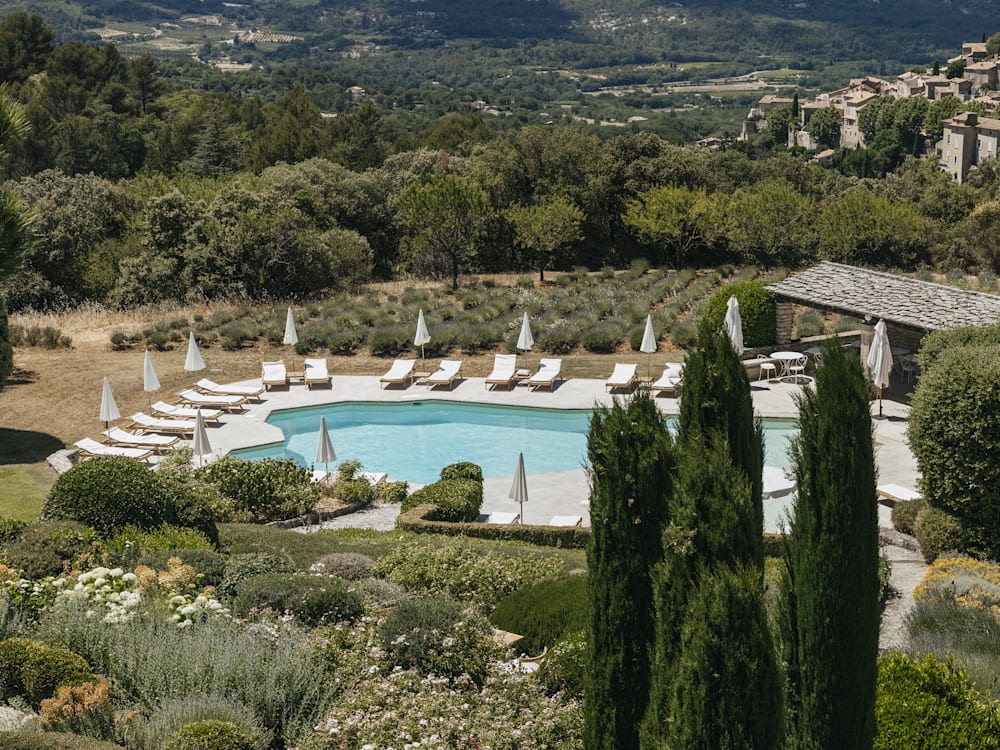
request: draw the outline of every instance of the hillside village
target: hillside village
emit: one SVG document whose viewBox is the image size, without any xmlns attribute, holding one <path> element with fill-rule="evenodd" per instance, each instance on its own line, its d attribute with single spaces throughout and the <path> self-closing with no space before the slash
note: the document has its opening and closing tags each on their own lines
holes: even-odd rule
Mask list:
<svg viewBox="0 0 1000 750">
<path fill-rule="evenodd" d="M 995 112 L 1000 102 L 1000 59 L 988 51 L 988 42 L 963 44 L 961 54 L 948 60 L 948 68 L 943 73 L 936 64 L 934 72 L 908 71 L 888 80 L 872 76 L 851 80 L 848 86 L 801 102 L 791 98 L 772 95 L 765 96 L 752 108 L 743 124 L 740 140 L 744 142 L 765 129 L 770 113 L 780 106 L 791 106 L 797 110 L 797 118 L 789 125 L 787 146 L 819 151 L 814 160 L 821 163 L 831 158 L 836 148 L 853 149 L 866 147 L 865 134 L 860 124 L 864 108 L 885 97 L 897 99 L 923 98 L 931 102 L 952 98 L 970 106 L 943 121 L 941 139 L 928 147 L 925 156 L 939 158 L 942 169 L 959 182 L 965 181 L 970 171 L 984 160 L 996 158 L 1000 135 L 1000 120 L 983 114 Z M 818 143 L 808 126 L 814 115 L 828 107 L 836 110 L 840 136 L 831 144 Z"/>
</svg>

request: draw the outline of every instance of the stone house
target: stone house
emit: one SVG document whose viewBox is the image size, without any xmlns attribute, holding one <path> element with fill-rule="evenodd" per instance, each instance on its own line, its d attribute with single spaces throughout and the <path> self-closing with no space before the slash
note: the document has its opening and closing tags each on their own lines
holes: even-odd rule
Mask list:
<svg viewBox="0 0 1000 750">
<path fill-rule="evenodd" d="M 981 116 L 971 112 L 965 112 L 944 121 L 942 139 L 937 145 L 937 149 L 940 153 L 940 167 L 959 182 L 964 182 L 972 168 L 988 159 L 996 159 L 1000 142 L 1000 120 Z"/>
</svg>

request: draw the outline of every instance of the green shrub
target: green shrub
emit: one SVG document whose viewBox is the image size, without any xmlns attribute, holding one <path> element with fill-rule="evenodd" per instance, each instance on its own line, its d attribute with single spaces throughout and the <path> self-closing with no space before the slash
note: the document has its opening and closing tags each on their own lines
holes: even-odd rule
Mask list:
<svg viewBox="0 0 1000 750">
<path fill-rule="evenodd" d="M 379 626 L 379 633 L 389 667 L 415 668 L 422 673 L 448 678 L 455 678 L 466 675 L 480 686 L 485 680 L 490 662 L 499 656 L 499 648 L 492 639 L 492 629 L 485 619 L 453 600 L 442 598 L 411 598 L 400 602 Z"/>
<path fill-rule="evenodd" d="M 324 338 L 323 343 L 333 355 L 354 355 L 360 346 L 365 342 L 360 332 L 356 330 L 341 330 L 332 330 L 327 332 Z"/>
<path fill-rule="evenodd" d="M 0 545 L 6 545 L 16 540 L 20 535 L 29 525 L 26 521 L 4 518 L 0 518 Z"/>
<path fill-rule="evenodd" d="M 823 315 L 817 311 L 813 310 L 805 310 L 797 316 L 795 323 L 795 337 L 800 338 L 818 336 L 824 333 L 825 326 L 825 319 Z"/>
<path fill-rule="evenodd" d="M 261 736 L 247 728 L 233 722 L 214 720 L 203 720 L 183 726 L 167 739 L 163 750 L 260 750 L 262 742 Z"/>
<path fill-rule="evenodd" d="M 1000 714 L 996 703 L 972 688 L 965 674 L 950 661 L 942 661 L 930 654 L 915 660 L 905 654 L 896 653 L 879 657 L 874 750 L 937 750 L 941 748 L 966 748 L 970 750 L 994 750 L 1000 747 Z"/>
<path fill-rule="evenodd" d="M 214 550 L 215 545 L 204 534 L 195 529 L 164 524 L 154 529 L 144 529 L 131 526 L 127 526 L 101 542 L 98 548 L 99 552 L 107 555 L 107 561 L 101 561 L 110 566 L 134 567 L 141 556 L 152 553 L 184 549 Z"/>
<path fill-rule="evenodd" d="M 167 570 L 167 561 L 175 557 L 180 559 L 183 564 L 189 565 L 202 576 L 201 581 L 204 585 L 218 586 L 223 580 L 227 564 L 227 558 L 211 549 L 205 548 L 173 548 L 160 551 L 147 551 L 138 559 L 137 564 L 147 566 L 158 571 Z"/>
<path fill-rule="evenodd" d="M 58 477 L 43 505 L 40 518 L 74 520 L 87 525 L 106 536 L 125 526 L 151 528 L 169 520 L 171 515 L 171 498 L 159 476 L 138 462 L 125 457 L 96 457 L 78 464 Z"/>
<path fill-rule="evenodd" d="M 428 504 L 420 504 L 401 513 L 396 524 L 398 529 L 423 534 L 472 537 L 497 541 L 504 540 L 549 547 L 581 549 L 586 547 L 590 536 L 590 528 L 513 524 L 485 524 L 477 522 L 464 522 L 460 523 L 429 520 L 434 514 L 435 506 Z M 780 542 L 774 546 L 780 551 Z"/>
<path fill-rule="evenodd" d="M 625 325 L 618 321 L 604 321 L 585 330 L 581 336 L 581 343 L 588 352 L 608 354 L 616 351 L 625 333 Z"/>
<path fill-rule="evenodd" d="M 400 504 L 405 501 L 408 494 L 409 486 L 406 481 L 383 481 L 374 488 L 376 502 L 386 504 Z"/>
<path fill-rule="evenodd" d="M 121 750 L 121 746 L 116 744 L 102 741 L 78 735 L 58 732 L 46 732 L 21 731 L 5 733 L 0 737 L 4 750 Z"/>
<path fill-rule="evenodd" d="M 676 320 L 671 330 L 671 338 L 675 346 L 684 349 L 691 349 L 696 345 L 698 335 L 697 324 L 691 315 L 682 319 Z"/>
<path fill-rule="evenodd" d="M 566 697 L 582 699 L 587 678 L 589 662 L 586 635 L 582 630 L 568 635 L 553 645 L 549 650 L 538 672 L 539 679 L 548 694 L 563 693 Z"/>
<path fill-rule="evenodd" d="M 228 499 L 238 517 L 244 517 L 255 523 L 262 523 L 294 517 L 312 510 L 318 501 L 320 489 L 311 480 L 310 472 L 290 459 L 267 459 L 259 461 L 245 461 L 228 457 L 197 470 L 196 474 L 217 487 L 224 497 Z"/>
<path fill-rule="evenodd" d="M 459 462 L 443 467 L 439 475 L 441 480 L 458 479 L 470 479 L 482 482 L 483 476 L 481 467 L 474 463 L 470 462 Z"/>
<path fill-rule="evenodd" d="M 362 465 L 359 460 L 343 461 L 337 468 L 337 477 L 331 488 L 331 496 L 345 504 L 369 505 L 375 499 L 375 491 L 371 484 L 364 476 L 356 476 Z"/>
<path fill-rule="evenodd" d="M 536 344 L 539 350 L 554 354 L 568 354 L 574 350 L 580 341 L 580 327 L 571 320 L 559 319 L 539 332 Z"/>
<path fill-rule="evenodd" d="M 965 535 L 960 521 L 954 516 L 938 508 L 927 506 L 918 512 L 914 525 L 914 534 L 920 546 L 924 559 L 928 562 L 932 562 L 941 554 L 946 552 L 963 550 L 965 546 Z"/>
<path fill-rule="evenodd" d="M 711 328 L 717 330 L 722 328 L 729 298 L 735 295 L 738 301 L 743 328 L 744 342 L 747 347 L 759 347 L 773 344 L 776 339 L 776 306 L 774 298 L 761 281 L 744 281 L 727 285 L 714 294 L 706 304 L 702 314 L 703 318 Z"/>
<path fill-rule="evenodd" d="M 138 750 L 161 750 L 169 737 L 182 727 L 198 722 L 213 721 L 230 723 L 244 728 L 255 737 L 254 750 L 265 750 L 269 741 L 269 734 L 259 727 L 252 712 L 242 704 L 227 698 L 212 695 L 169 699 L 161 702 L 147 718 L 132 722 L 129 728 L 130 746 Z"/>
<path fill-rule="evenodd" d="M 923 498 L 912 500 L 906 500 L 898 502 L 891 508 L 891 518 L 894 528 L 903 533 L 913 535 L 917 516 L 926 505 Z"/>
<path fill-rule="evenodd" d="M 22 577 L 34 579 L 60 575 L 70 570 L 76 557 L 92 548 L 97 541 L 97 534 L 84 525 L 73 521 L 40 521 L 24 529 L 16 540 L 3 547 L 3 558 L 8 566 L 19 571 Z"/>
<path fill-rule="evenodd" d="M 332 553 L 323 557 L 311 566 L 311 571 L 333 576 L 346 580 L 354 581 L 371 577 L 374 572 L 374 561 L 371 557 L 358 553 L 345 552 L 343 553 Z"/>
<path fill-rule="evenodd" d="M 236 613 L 245 616 L 256 610 L 270 610 L 279 614 L 287 612 L 295 616 L 296 620 L 309 627 L 323 624 L 354 620 L 363 613 L 362 598 L 342 581 L 334 577 L 285 574 L 265 574 L 245 580 L 238 584 L 232 606 Z"/>
<path fill-rule="evenodd" d="M 77 685 L 96 679 L 84 658 L 68 650 L 25 638 L 10 638 L 0 643 L 0 699 L 22 698 L 36 709 L 40 706 L 41 701 L 54 695 L 58 687 L 65 685 Z"/>
<path fill-rule="evenodd" d="M 502 599 L 490 617 L 491 623 L 498 628 L 525 636 L 517 647 L 530 654 L 540 653 L 546 647 L 550 648 L 570 633 L 585 630 L 589 619 L 589 605 L 586 576 L 576 575 L 569 577 L 542 581 L 521 588 Z"/>
<path fill-rule="evenodd" d="M 236 594 L 237 587 L 241 582 L 256 576 L 271 574 L 289 574 L 294 572 L 295 566 L 286 558 L 278 555 L 265 553 L 232 554 L 226 561 L 223 578 L 217 588 L 217 594 L 222 598 L 230 598 Z"/>
<path fill-rule="evenodd" d="M 0 297 L 0 387 L 2 387 L 13 370 L 13 351 L 12 334 L 9 325 L 9 318 L 5 300 Z"/>
<path fill-rule="evenodd" d="M 396 326 L 394 327 L 374 329 L 369 335 L 367 341 L 367 346 L 371 355 L 379 357 L 394 357 L 401 353 L 410 350 L 410 339 L 412 332 L 407 328 Z"/>
<path fill-rule="evenodd" d="M 424 504 L 431 504 L 437 508 L 432 514 L 433 520 L 446 521 L 474 521 L 478 516 L 483 502 L 483 487 L 481 482 L 471 479 L 447 479 L 436 482 L 419 489 L 409 495 L 403 505 L 403 511 Z"/>
<path fill-rule="evenodd" d="M 918 355 L 920 368 L 923 373 L 928 372 L 937 362 L 940 357 L 946 352 L 968 346 L 995 345 L 1000 344 L 1000 324 L 981 326 L 970 326 L 937 331 L 928 334 L 921 342 L 920 350 Z"/>
<path fill-rule="evenodd" d="M 1000 343 L 990 345 L 971 345 L 945 349 L 936 357 L 925 356 L 928 348 L 921 349 L 921 367 L 928 359 L 932 363 L 923 371 L 912 400 L 908 436 L 922 479 L 923 495 L 929 505 L 947 512 L 958 519 L 965 533 L 960 550 L 992 558 L 1000 557 L 1000 462 L 983 458 L 1000 455 L 1000 421 L 993 416 L 1000 412 L 1000 370 L 995 366 L 1000 359 Z"/>
</svg>

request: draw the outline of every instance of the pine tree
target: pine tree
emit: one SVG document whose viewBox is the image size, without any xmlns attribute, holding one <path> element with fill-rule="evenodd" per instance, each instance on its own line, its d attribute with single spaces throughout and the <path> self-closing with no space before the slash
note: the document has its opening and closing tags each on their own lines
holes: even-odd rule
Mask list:
<svg viewBox="0 0 1000 750">
<path fill-rule="evenodd" d="M 824 750 L 872 748 L 874 730 L 874 712 L 879 619 L 878 542 L 874 460 L 868 384 L 863 375 L 860 362 L 834 343 L 824 346 L 822 366 L 817 370 L 815 389 L 807 388 L 799 400 L 799 435 L 791 447 L 798 488 L 786 554 L 788 574 L 784 588 L 787 676 L 791 739 L 795 746 Z"/>
<path fill-rule="evenodd" d="M 670 706 L 670 747 L 688 750 L 777 750 L 783 742 L 783 715 L 781 699 L 781 679 L 768 626 L 759 573 L 755 568 L 734 567 L 725 564 L 701 573 L 699 586 L 692 594 L 681 638 L 681 654 L 673 687 Z"/>
<path fill-rule="evenodd" d="M 665 421 L 648 394 L 639 394 L 626 404 L 616 401 L 612 407 L 595 409 L 588 438 L 588 455 L 592 468 L 590 509 L 592 534 L 587 551 L 591 613 L 589 634 L 590 676 L 585 696 L 585 747 L 589 750 L 632 750 L 638 747 L 638 727 L 647 706 L 650 676 L 649 655 L 654 633 L 651 569 L 662 557 L 662 535 L 674 469 L 673 442 Z"/>
</svg>

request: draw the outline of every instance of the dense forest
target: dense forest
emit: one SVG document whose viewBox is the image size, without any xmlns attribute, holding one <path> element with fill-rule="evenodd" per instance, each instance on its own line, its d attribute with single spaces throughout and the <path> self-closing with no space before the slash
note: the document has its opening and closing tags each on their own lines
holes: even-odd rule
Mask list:
<svg viewBox="0 0 1000 750">
<path fill-rule="evenodd" d="M 966 185 L 953 184 L 932 162 L 907 156 L 920 151 L 914 133 L 930 133 L 950 110 L 937 106 L 913 113 L 887 101 L 868 127 L 879 130 L 870 150 L 844 154 L 833 168 L 822 168 L 783 148 L 780 121 L 746 146 L 721 152 L 675 145 L 657 134 L 629 130 L 603 139 L 585 126 L 525 125 L 498 132 L 484 115 L 464 110 L 408 121 L 367 98 L 356 99 L 328 76 L 322 84 L 345 98 L 343 112 L 325 117 L 311 94 L 322 79 L 303 68 L 281 68 L 266 77 L 268 92 L 187 85 L 173 67 L 145 55 L 128 59 L 114 46 L 61 41 L 41 16 L 15 12 L 0 22 L 0 66 L 8 98 L 28 120 L 28 132 L 8 138 L 6 187 L 29 213 L 35 242 L 26 250 L 23 266 L 4 286 L 11 309 L 63 307 L 91 300 L 119 307 L 163 300 L 300 297 L 408 273 L 449 277 L 456 283 L 461 272 L 620 267 L 641 256 L 656 264 L 703 266 L 723 262 L 796 266 L 821 258 L 891 267 L 975 267 L 991 275 L 996 269 L 1000 220 L 996 168 L 986 163 Z"/>
</svg>

